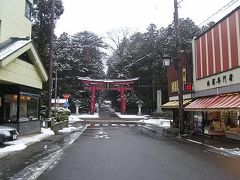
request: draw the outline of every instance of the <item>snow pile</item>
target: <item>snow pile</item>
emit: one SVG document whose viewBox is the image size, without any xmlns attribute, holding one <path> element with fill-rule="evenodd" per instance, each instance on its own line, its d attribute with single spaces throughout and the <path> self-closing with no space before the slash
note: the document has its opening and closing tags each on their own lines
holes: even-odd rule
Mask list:
<svg viewBox="0 0 240 180">
<path fill-rule="evenodd" d="M 68 117 L 69 123 L 79 122 L 77 121 L 82 121 L 84 120 L 80 119 L 81 118 L 75 115 L 71 115 Z"/>
<path fill-rule="evenodd" d="M 170 120 L 166 119 L 147 119 L 145 120 L 141 120 L 139 121 L 146 124 L 150 124 L 155 125 L 161 127 L 169 128 L 170 126 Z"/>
<path fill-rule="evenodd" d="M 119 116 L 121 118 L 127 118 L 132 119 L 130 118 L 142 119 L 146 119 L 146 116 L 130 115 L 123 115 L 119 112 L 114 113 Z"/>
<path fill-rule="evenodd" d="M 223 148 L 219 148 L 220 150 L 225 152 L 226 153 L 236 156 L 240 156 L 240 149 L 239 148 L 227 149 Z"/>
<path fill-rule="evenodd" d="M 75 127 L 68 127 L 66 128 L 61 129 L 63 130 L 58 130 L 59 133 L 69 133 L 73 131 L 77 131 L 79 129 Z"/>
<path fill-rule="evenodd" d="M 9 146 L 3 147 L 5 148 L 0 148 L 0 158 L 12 152 L 22 150 L 24 149 L 29 145 L 33 144 L 34 142 L 38 142 L 53 135 L 54 135 L 54 133 L 50 128 L 48 129 L 42 128 L 40 134 L 35 134 L 26 136 L 18 137 L 18 139 L 13 141 L 5 142 L 4 144 Z"/>
<path fill-rule="evenodd" d="M 20 144 L 12 145 L 8 146 L 0 149 L 0 158 L 10 153 L 15 151 L 19 151 L 25 149 L 27 146 L 25 144 L 19 143 Z"/>
<path fill-rule="evenodd" d="M 92 114 L 94 115 L 88 114 L 81 114 L 79 115 L 73 114 L 69 116 L 69 122 L 84 121 L 80 118 L 99 118 L 99 114 L 97 113 Z"/>
</svg>

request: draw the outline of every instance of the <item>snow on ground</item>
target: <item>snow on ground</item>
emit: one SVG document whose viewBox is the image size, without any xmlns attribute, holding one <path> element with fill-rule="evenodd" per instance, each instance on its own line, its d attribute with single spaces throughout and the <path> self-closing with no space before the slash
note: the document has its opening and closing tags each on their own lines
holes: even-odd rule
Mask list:
<svg viewBox="0 0 240 180">
<path fill-rule="evenodd" d="M 146 124 L 150 124 L 155 125 L 162 127 L 169 128 L 170 126 L 170 120 L 166 119 L 147 119 L 143 120 L 140 120 L 140 122 L 142 122 Z"/>
<path fill-rule="evenodd" d="M 71 114 L 69 117 L 69 122 L 73 122 L 71 123 L 79 121 L 84 121 L 80 118 L 99 118 L 99 114 L 97 113 L 92 114 L 94 115 L 88 114 L 81 114 L 77 115 L 75 114 Z"/>
<path fill-rule="evenodd" d="M 146 116 L 142 115 L 143 116 L 135 115 L 126 115 L 128 114 L 124 115 L 123 115 L 119 112 L 115 112 L 115 114 L 119 116 L 121 118 L 129 118 L 129 119 L 133 118 L 142 119 L 146 119 Z"/>
<path fill-rule="evenodd" d="M 62 130 L 58 130 L 59 133 L 69 133 L 73 131 L 76 131 L 80 128 L 73 127 L 70 126 L 70 127 L 63 128 Z"/>
<path fill-rule="evenodd" d="M 29 145 L 34 144 L 32 143 L 38 142 L 51 136 L 55 134 L 54 133 L 49 127 L 48 129 L 42 128 L 41 131 L 42 132 L 38 134 L 34 134 L 25 136 L 19 136 L 17 140 L 5 142 L 4 145 L 8 145 L 6 147 L 0 148 L 0 158 L 10 153 L 15 151 L 19 151 L 24 149 Z M 71 127 L 63 128 L 64 129 L 57 131 L 60 133 L 68 133 L 79 130 L 78 129 L 78 128 L 69 126 Z"/>
<path fill-rule="evenodd" d="M 240 149 L 238 148 L 229 149 L 221 147 L 217 147 L 210 145 L 206 143 L 201 142 L 190 139 L 185 139 L 188 141 L 189 141 L 193 143 L 200 144 L 207 147 L 217 150 L 221 152 L 221 154 L 226 155 L 240 156 Z"/>
<path fill-rule="evenodd" d="M 240 156 L 240 149 L 238 148 L 229 149 L 223 148 L 219 148 L 220 150 L 226 153 L 237 156 Z"/>
<path fill-rule="evenodd" d="M 25 136 L 21 136 L 17 138 L 19 139 L 13 141 L 5 142 L 4 145 L 8 145 L 6 147 L 2 148 L 0 148 L 0 158 L 12 152 L 22 150 L 26 148 L 27 146 L 40 141 L 53 135 L 54 135 L 54 132 L 49 128 L 47 129 L 43 128 L 42 127 L 41 132 L 42 133 L 29 135 Z"/>
<path fill-rule="evenodd" d="M 68 119 L 69 121 L 69 123 L 75 123 L 73 122 L 83 121 L 81 118 L 76 115 L 70 115 Z"/>
</svg>

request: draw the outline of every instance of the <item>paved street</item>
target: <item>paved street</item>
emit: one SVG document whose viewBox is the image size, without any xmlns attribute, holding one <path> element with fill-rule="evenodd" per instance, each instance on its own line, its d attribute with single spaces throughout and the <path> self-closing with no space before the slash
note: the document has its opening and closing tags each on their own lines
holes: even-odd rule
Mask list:
<svg viewBox="0 0 240 180">
<path fill-rule="evenodd" d="M 213 152 L 207 147 L 201 145 L 179 140 L 174 137 L 160 134 L 150 133 L 144 133 L 141 127 L 134 125 L 129 125 L 97 124 L 90 127 L 76 140 L 74 144 L 67 149 L 55 167 L 53 166 L 42 174 L 38 179 L 43 180 L 63 179 L 66 180 L 76 179 L 87 180 L 112 180 L 139 180 L 180 179 L 184 180 L 189 179 L 207 179 L 211 180 L 218 179 L 239 179 L 240 175 L 240 159 L 237 157 L 228 157 Z"/>
<path fill-rule="evenodd" d="M 52 159 L 57 159 L 53 157 L 58 152 L 62 152 L 64 148 L 69 146 L 75 138 L 76 139 L 80 135 L 82 130 L 85 127 L 78 125 L 79 128 L 74 132 L 55 135 L 43 140 L 28 146 L 26 149 L 18 151 L 13 152 L 8 155 L 4 157 L 0 158 L 0 180 L 11 179 L 26 179 L 35 173 L 37 174 L 44 170 L 44 166 L 48 167 Z"/>
</svg>

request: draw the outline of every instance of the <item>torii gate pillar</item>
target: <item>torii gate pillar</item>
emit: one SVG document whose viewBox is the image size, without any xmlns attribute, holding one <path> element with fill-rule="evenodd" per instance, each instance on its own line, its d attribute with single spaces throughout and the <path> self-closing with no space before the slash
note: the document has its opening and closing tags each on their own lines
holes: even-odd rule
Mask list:
<svg viewBox="0 0 240 180">
<path fill-rule="evenodd" d="M 90 110 L 90 114 L 94 114 L 95 110 L 95 104 L 96 90 L 96 85 L 93 85 L 91 91 L 92 89 L 91 97 Z"/>
<path fill-rule="evenodd" d="M 126 114 L 126 100 L 125 93 L 125 89 L 123 85 L 121 85 L 120 90 L 121 105 L 121 114 Z"/>
</svg>

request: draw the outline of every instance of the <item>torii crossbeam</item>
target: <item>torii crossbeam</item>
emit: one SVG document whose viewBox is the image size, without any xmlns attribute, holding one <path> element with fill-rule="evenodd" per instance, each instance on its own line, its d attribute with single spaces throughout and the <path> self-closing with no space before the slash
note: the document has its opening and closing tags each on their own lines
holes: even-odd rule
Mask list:
<svg viewBox="0 0 240 180">
<path fill-rule="evenodd" d="M 134 89 L 133 88 L 133 86 L 134 82 L 138 80 L 139 78 L 128 79 L 122 80 L 124 79 L 92 79 L 84 77 L 80 77 L 82 78 L 78 78 L 84 85 L 84 89 L 86 90 L 90 90 L 91 92 L 91 96 L 90 113 L 93 114 L 94 114 L 95 110 L 95 101 L 96 91 L 99 90 L 116 90 L 120 92 L 121 104 L 121 112 L 122 114 L 126 114 L 126 102 L 125 91 Z"/>
</svg>

